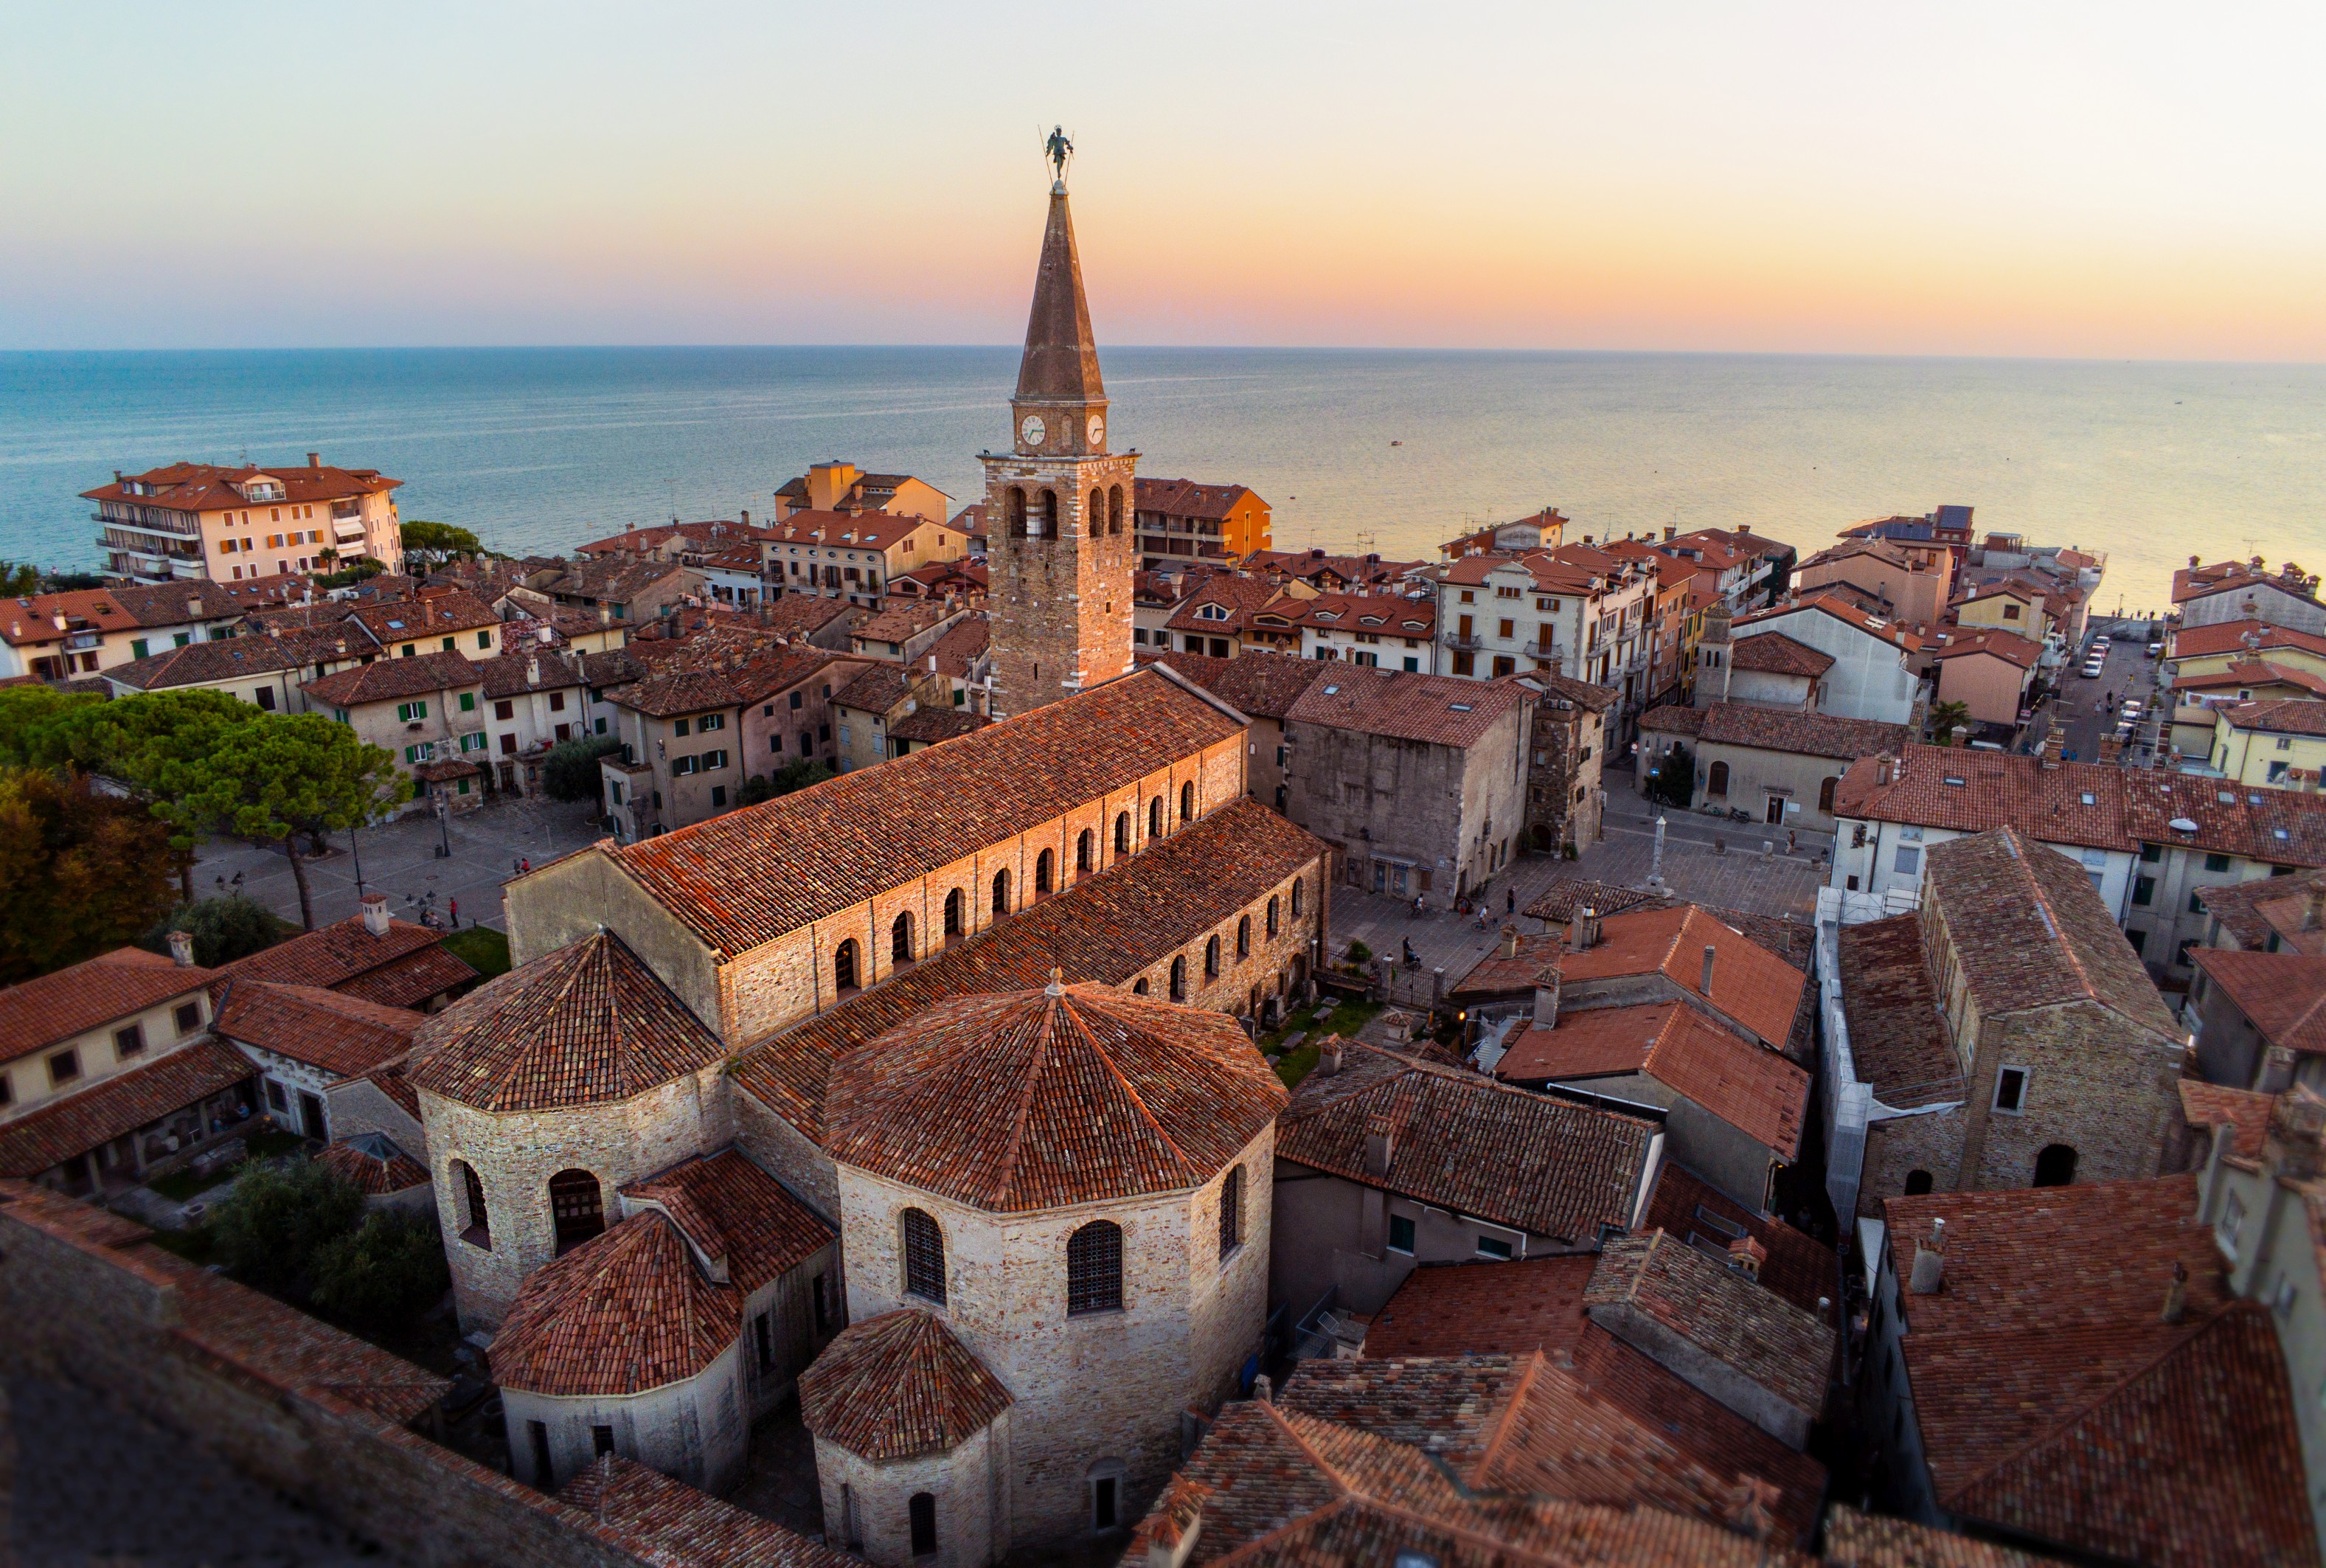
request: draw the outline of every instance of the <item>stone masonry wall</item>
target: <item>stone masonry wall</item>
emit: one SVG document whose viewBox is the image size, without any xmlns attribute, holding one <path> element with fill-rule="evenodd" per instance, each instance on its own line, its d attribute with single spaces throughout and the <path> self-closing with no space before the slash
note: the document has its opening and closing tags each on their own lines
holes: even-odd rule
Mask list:
<svg viewBox="0 0 2326 1568">
<path fill-rule="evenodd" d="M 1126 986 L 1133 991 L 1143 982 L 1148 996 L 1170 1001 L 1169 977 L 1173 959 L 1185 959 L 1188 1004 L 1243 1016 L 1251 1011 L 1252 987 L 1257 986 L 1262 1000 L 1288 995 L 1307 974 L 1301 961 L 1314 962 L 1318 939 L 1323 936 L 1327 884 L 1322 861 L 1314 861 L 1241 910 L 1226 914 L 1211 931 L 1193 938 L 1183 947 L 1161 953 Z M 1216 935 L 1221 946 L 1221 972 L 1215 978 L 1205 976 L 1206 941 Z M 1241 919 L 1251 920 L 1251 952 L 1242 959 L 1236 956 L 1236 935 Z M 1266 911 L 1270 897 L 1278 900 L 1279 925 L 1275 938 L 1267 937 Z M 1294 882 L 1302 886 L 1302 910 L 1297 918 L 1290 913 Z"/>
<path fill-rule="evenodd" d="M 974 1568 L 1000 1560 L 1009 1548 L 1008 1479 L 1011 1412 L 1005 1412 L 993 1423 L 953 1451 L 885 1463 L 870 1461 L 819 1438 L 814 1448 L 828 1541 L 857 1552 L 884 1568 L 919 1564 L 931 1568 Z M 916 1559 L 910 1550 L 909 1499 L 921 1491 L 931 1494 L 935 1506 L 936 1553 Z"/>
<path fill-rule="evenodd" d="M 1907 1178 L 1916 1169 L 1931 1173 L 1935 1191 L 1957 1190 L 1967 1119 L 1960 1110 L 1887 1118 L 1871 1122 L 1866 1129 L 1856 1211 L 1861 1218 L 1881 1218 L 1885 1199 L 1904 1195 Z"/>
<path fill-rule="evenodd" d="M 1131 669 L 1132 574 L 1139 559 L 1130 513 L 1136 458 L 1134 453 L 1081 458 L 991 457 L 986 460 L 991 636 L 996 709 L 1004 715 L 1022 714 L 1128 672 Z M 1008 493 L 1013 486 L 1027 490 L 1030 515 L 1046 489 L 1056 494 L 1057 537 L 1010 537 Z M 1093 487 L 1123 490 L 1123 532 L 1089 537 L 1089 499 Z"/>
<path fill-rule="evenodd" d="M 730 1489 L 743 1473 L 749 1423 L 744 1407 L 742 1341 L 737 1340 L 694 1377 L 629 1396 L 583 1397 L 550 1396 L 504 1387 L 502 1396 L 509 1454 L 519 1477 L 544 1491 L 554 1491 L 589 1464 L 595 1456 L 593 1427 L 610 1426 L 616 1452 L 702 1490 L 721 1493 Z M 528 1423 L 542 1422 L 554 1475 L 541 1476 Z"/>
<path fill-rule="evenodd" d="M 2047 1144 L 2066 1144 L 2076 1149 L 2076 1182 L 2138 1179 L 2156 1175 L 2177 1099 L 2172 1082 L 2180 1076 L 2182 1046 L 2131 1026 L 2118 1014 L 2088 1001 L 2056 1007 L 2010 1013 L 1983 1022 L 1970 1080 L 1962 1186 L 1979 1190 L 2031 1186 L 2037 1155 Z M 2029 1069 L 2021 1114 L 1992 1110 L 1999 1069 L 2006 1064 Z"/>
</svg>

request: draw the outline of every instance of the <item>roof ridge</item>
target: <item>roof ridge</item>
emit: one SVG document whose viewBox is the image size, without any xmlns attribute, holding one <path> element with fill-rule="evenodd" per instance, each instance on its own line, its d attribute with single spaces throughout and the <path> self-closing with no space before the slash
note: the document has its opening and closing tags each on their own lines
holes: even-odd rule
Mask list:
<svg viewBox="0 0 2326 1568">
<path fill-rule="evenodd" d="M 1035 1033 L 1034 1050 L 1025 1070 L 1017 1113 L 1013 1118 L 997 1176 L 996 1193 L 1006 1199 L 1011 1188 L 1037 1088 L 1048 1059 L 1048 1028 L 1038 1028 Z M 1052 998 L 1044 994 L 1044 1021 L 1047 1024 L 1050 1010 L 1063 1006 L 1063 997 Z"/>
<path fill-rule="evenodd" d="M 1545 1358 L 1539 1346 L 1519 1359 L 1520 1375 L 1516 1386 L 1512 1388 L 1473 1469 L 1473 1473 L 1482 1479 L 1512 1433 L 1518 1414 L 1533 1389 Z M 1456 1479 L 1462 1480 L 1465 1490 L 1469 1489 L 1467 1481 L 1457 1476 Z"/>
<path fill-rule="evenodd" d="M 1094 1033 L 1084 1025 L 1078 1014 L 1071 1014 L 1093 1049 L 1152 1133 L 1170 1152 L 1183 1179 L 1192 1176 L 1196 1168 L 1185 1151 L 1164 1126 L 1161 1119 L 1148 1106 L 1137 1089 Z"/>
<path fill-rule="evenodd" d="M 2002 831 L 2009 834 L 2014 856 L 2025 880 L 2033 889 L 2034 900 L 2048 926 L 2058 938 L 2059 943 L 2086 996 L 2112 1011 L 2118 1011 L 2101 997 L 2096 984 L 2076 951 L 2075 945 L 2042 883 L 2023 854 L 2026 847 L 2018 830 L 2007 825 Z"/>
</svg>

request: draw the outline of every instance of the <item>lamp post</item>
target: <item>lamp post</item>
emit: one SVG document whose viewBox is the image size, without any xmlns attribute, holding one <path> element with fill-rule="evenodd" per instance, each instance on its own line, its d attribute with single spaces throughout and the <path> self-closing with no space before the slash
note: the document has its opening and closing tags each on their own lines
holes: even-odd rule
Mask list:
<svg viewBox="0 0 2326 1568">
<path fill-rule="evenodd" d="M 451 858 L 449 840 L 449 803 L 441 789 L 435 794 L 434 809 L 439 824 L 442 841 L 438 854 L 438 858 Z"/>
<path fill-rule="evenodd" d="M 349 828 L 351 850 L 353 856 L 359 905 L 365 894 L 365 882 L 361 864 L 358 824 L 351 824 Z"/>
</svg>

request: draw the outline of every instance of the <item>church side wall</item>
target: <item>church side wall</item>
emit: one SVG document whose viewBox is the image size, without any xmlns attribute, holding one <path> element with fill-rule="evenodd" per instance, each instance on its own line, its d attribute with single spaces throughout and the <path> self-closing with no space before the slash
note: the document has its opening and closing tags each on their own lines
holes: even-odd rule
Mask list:
<svg viewBox="0 0 2326 1568">
<path fill-rule="evenodd" d="M 1009 1413 L 954 1451 L 888 1462 L 870 1461 L 819 1438 L 814 1443 L 823 1509 L 826 1540 L 888 1568 L 974 1568 L 1000 1560 L 1010 1545 L 1006 1487 L 1009 1453 Z M 936 1553 L 917 1557 L 911 1553 L 910 1498 L 926 1491 L 935 1502 Z"/>
<path fill-rule="evenodd" d="M 732 1489 L 743 1474 L 749 1423 L 744 1410 L 742 1346 L 739 1339 L 694 1377 L 628 1396 L 552 1396 L 504 1386 L 501 1391 L 509 1455 L 518 1479 L 552 1492 L 592 1461 L 596 1452 L 593 1427 L 609 1426 L 616 1452 L 700 1489 L 720 1494 Z M 541 1477 L 528 1423 L 543 1423 L 554 1476 Z"/>
<path fill-rule="evenodd" d="M 700 1019 L 714 1024 L 720 1017 L 721 980 L 711 949 L 617 865 L 610 854 L 595 848 L 575 854 L 510 883 L 504 899 L 512 963 L 516 967 L 602 929 L 610 929 L 643 958 Z"/>
<path fill-rule="evenodd" d="M 1236 910 L 1226 911 L 1211 931 L 1197 934 L 1182 947 L 1158 953 L 1149 966 L 1124 984 L 1131 991 L 1143 982 L 1151 999 L 1170 1001 L 1169 976 L 1173 958 L 1185 958 L 1188 1004 L 1245 1016 L 1251 1010 L 1251 991 L 1257 986 L 1263 1003 L 1270 998 L 1286 998 L 1300 987 L 1325 930 L 1323 912 L 1329 889 L 1321 857 Z M 1221 944 L 1221 974 L 1206 979 L 1204 967 L 1207 939 L 1215 934 Z M 1237 927 L 1244 917 L 1252 922 L 1250 956 L 1239 960 L 1235 951 Z M 1270 896 L 1279 900 L 1279 920 L 1277 938 L 1267 937 L 1266 912 Z M 1296 882 L 1302 883 L 1302 912 L 1297 919 L 1291 915 L 1291 890 Z"/>
</svg>

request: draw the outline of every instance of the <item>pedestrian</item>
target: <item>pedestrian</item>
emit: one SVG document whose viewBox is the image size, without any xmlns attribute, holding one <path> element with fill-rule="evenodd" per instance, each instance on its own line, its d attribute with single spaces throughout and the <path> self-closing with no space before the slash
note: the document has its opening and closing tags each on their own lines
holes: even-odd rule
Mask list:
<svg viewBox="0 0 2326 1568">
<path fill-rule="evenodd" d="M 1514 888 L 1506 888 L 1506 911 L 1514 917 L 1515 911 L 1515 892 Z"/>
<path fill-rule="evenodd" d="M 512 875 L 521 873 L 521 862 L 516 858 L 512 859 Z"/>
<path fill-rule="evenodd" d="M 448 901 L 451 927 L 454 930 L 458 930 L 458 903 L 457 897 L 451 897 Z"/>
<path fill-rule="evenodd" d="M 521 862 L 521 873 L 529 873 L 531 869 L 529 857 L 524 857 Z"/>
<path fill-rule="evenodd" d="M 1796 830 L 1789 828 L 1787 837 L 1787 854 L 1791 854 L 1797 852 L 1797 834 Z"/>
<path fill-rule="evenodd" d="M 1423 896 L 1417 893 L 1414 900 L 1413 910 L 1414 918 L 1418 919 L 1423 917 L 1426 912 L 1426 901 Z"/>
<path fill-rule="evenodd" d="M 1409 967 L 1419 966 L 1419 957 L 1409 938 L 1401 938 L 1402 960 L 1405 966 Z"/>
</svg>

